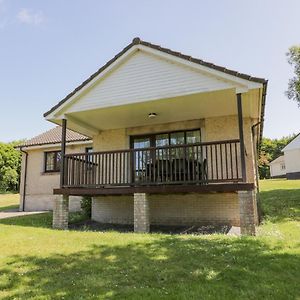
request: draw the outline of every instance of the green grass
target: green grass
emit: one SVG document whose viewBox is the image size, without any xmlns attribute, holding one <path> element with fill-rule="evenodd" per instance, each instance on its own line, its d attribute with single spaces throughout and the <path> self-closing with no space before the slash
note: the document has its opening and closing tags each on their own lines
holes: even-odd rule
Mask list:
<svg viewBox="0 0 300 300">
<path fill-rule="evenodd" d="M 6 193 L 4 194 L 0 194 L 0 211 L 3 211 L 11 209 L 15 209 L 19 207 L 19 194 L 16 194 Z"/>
<path fill-rule="evenodd" d="M 300 233 L 299 210 L 300 205 L 299 188 L 300 181 L 262 181 L 261 202 L 265 218 L 257 237 L 231 237 L 219 235 L 204 236 L 120 233 L 114 232 L 98 232 L 60 231 L 51 229 L 51 214 L 45 214 L 1 220 L 0 225 L 0 299 L 176 299 L 300 299 Z"/>
</svg>

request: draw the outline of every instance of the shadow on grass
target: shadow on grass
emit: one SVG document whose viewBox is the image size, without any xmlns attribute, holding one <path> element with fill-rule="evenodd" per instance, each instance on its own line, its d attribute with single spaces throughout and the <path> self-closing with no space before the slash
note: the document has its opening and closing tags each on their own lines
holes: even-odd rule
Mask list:
<svg viewBox="0 0 300 300">
<path fill-rule="evenodd" d="M 272 222 L 278 222 L 292 220 L 296 221 L 300 221 L 300 189 L 276 189 L 278 190 L 264 191 L 260 192 L 260 199 L 263 216 L 263 218 Z"/>
<path fill-rule="evenodd" d="M 0 224 L 11 225 L 28 227 L 45 228 L 52 228 L 52 220 L 53 216 L 52 212 L 47 212 L 45 213 L 35 214 L 2 219 L 0 219 Z M 80 212 L 73 212 L 69 214 L 69 221 L 71 224 L 74 223 L 79 222 L 86 218 L 87 217 L 83 216 Z"/>
<path fill-rule="evenodd" d="M 237 239 L 223 239 L 219 238 L 207 239 L 191 237 L 181 238 L 177 236 L 153 236 L 151 240 L 145 239 L 140 239 L 124 242 L 118 241 L 119 245 L 101 244 L 101 233 L 97 242 L 85 251 L 76 252 L 68 255 L 54 254 L 48 257 L 42 256 L 11 256 L 8 263 L 0 271 L 0 290 L 5 291 L 5 295 L 2 299 L 117 299 L 268 299 L 295 299 L 300 296 L 299 286 L 300 270 L 300 256 L 280 253 L 271 249 L 261 241 L 249 238 Z"/>
<path fill-rule="evenodd" d="M 13 210 L 17 210 L 19 207 L 19 205 L 8 205 L 10 206 L 0 207 L 0 212 L 9 211 Z"/>
</svg>

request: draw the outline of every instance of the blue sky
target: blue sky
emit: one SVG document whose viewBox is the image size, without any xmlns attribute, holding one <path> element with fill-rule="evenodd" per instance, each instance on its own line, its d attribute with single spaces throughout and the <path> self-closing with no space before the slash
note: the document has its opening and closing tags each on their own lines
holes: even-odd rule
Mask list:
<svg viewBox="0 0 300 300">
<path fill-rule="evenodd" d="M 292 69 L 287 63 L 285 54 L 290 46 L 300 43 L 300 30 L 299 21 L 300 1 L 253 0 L 249 1 L 231 0 L 200 1 L 124 0 L 115 1 L 71 0 L 32 1 L 0 0 L 0 100 L 1 106 L 0 129 L 0 141 L 9 141 L 24 138 L 29 138 L 54 126 L 43 119 L 43 114 L 124 47 L 136 36 L 148 41 L 248 74 L 269 79 L 264 135 L 273 138 L 300 132 L 300 108 L 284 95 L 288 80 L 293 75 Z"/>
</svg>

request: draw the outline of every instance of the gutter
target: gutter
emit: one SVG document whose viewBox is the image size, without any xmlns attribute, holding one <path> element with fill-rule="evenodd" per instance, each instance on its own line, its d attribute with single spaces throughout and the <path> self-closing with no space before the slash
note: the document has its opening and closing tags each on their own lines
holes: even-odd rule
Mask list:
<svg viewBox="0 0 300 300">
<path fill-rule="evenodd" d="M 262 106 L 260 122 L 259 122 L 261 126 L 260 127 L 260 131 L 259 138 L 257 144 L 258 152 L 260 149 L 263 133 L 264 118 L 265 114 L 265 106 L 266 102 L 267 88 L 268 81 L 266 80 L 264 84 L 263 82 L 263 87 L 262 102 L 261 106 Z M 255 126 L 256 124 L 252 125 Z"/>
<path fill-rule="evenodd" d="M 26 190 L 27 173 L 28 156 L 28 152 L 24 151 L 21 146 L 21 148 L 19 148 L 20 151 L 25 154 L 25 167 L 24 165 L 25 169 L 24 172 L 23 189 L 22 206 L 22 211 L 25 211 L 25 206 Z"/>
</svg>

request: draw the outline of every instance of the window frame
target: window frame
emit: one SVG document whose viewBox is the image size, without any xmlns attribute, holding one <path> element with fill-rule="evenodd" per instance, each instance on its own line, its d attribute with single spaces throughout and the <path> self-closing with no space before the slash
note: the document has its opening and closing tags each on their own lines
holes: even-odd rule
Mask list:
<svg viewBox="0 0 300 300">
<path fill-rule="evenodd" d="M 199 131 L 200 137 L 200 144 L 202 141 L 202 132 L 201 128 L 195 128 L 191 129 L 185 129 L 169 131 L 164 131 L 151 134 L 147 134 L 135 135 L 130 136 L 130 148 L 133 149 L 134 149 L 134 139 L 139 138 L 149 138 L 150 140 L 150 148 L 163 147 L 165 146 L 156 146 L 156 136 L 159 135 L 168 134 L 168 141 L 169 145 L 167 146 L 172 146 L 171 141 L 171 134 L 182 132 L 184 132 L 184 145 L 187 145 L 187 132 L 198 131 Z"/>
<path fill-rule="evenodd" d="M 93 153 L 93 147 L 85 147 L 85 152 L 86 154 Z"/>
<path fill-rule="evenodd" d="M 57 157 L 58 153 L 61 154 L 61 151 L 59 150 L 56 150 L 52 151 L 45 151 L 44 154 L 44 173 L 59 173 L 60 171 L 60 164 L 58 167 L 57 161 Z M 56 154 L 54 156 L 53 166 L 53 170 L 47 170 L 47 156 L 52 153 Z"/>
</svg>

